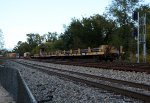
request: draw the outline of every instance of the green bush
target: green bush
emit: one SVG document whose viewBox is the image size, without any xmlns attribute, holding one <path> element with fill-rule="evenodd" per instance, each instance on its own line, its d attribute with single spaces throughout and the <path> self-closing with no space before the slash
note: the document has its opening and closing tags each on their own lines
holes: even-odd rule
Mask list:
<svg viewBox="0 0 150 103">
<path fill-rule="evenodd" d="M 150 63 L 150 54 L 148 54 L 147 57 L 147 63 Z"/>
<path fill-rule="evenodd" d="M 0 59 L 0 66 L 3 62 L 2 59 L 1 61 Z"/>
</svg>

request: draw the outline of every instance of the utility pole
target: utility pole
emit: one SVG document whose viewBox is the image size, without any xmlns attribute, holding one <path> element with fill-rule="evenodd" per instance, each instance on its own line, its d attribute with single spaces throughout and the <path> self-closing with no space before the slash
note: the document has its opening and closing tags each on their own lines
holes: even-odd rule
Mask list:
<svg viewBox="0 0 150 103">
<path fill-rule="evenodd" d="M 138 28 L 137 41 L 137 63 L 139 63 L 139 43 L 140 45 L 139 38 L 139 30 L 140 26 L 139 19 L 139 12 L 137 13 L 138 19 Z"/>
<path fill-rule="evenodd" d="M 144 20 L 143 29 L 144 30 L 143 35 L 143 62 L 146 63 L 146 57 L 147 53 L 146 52 L 146 15 L 145 13 L 143 20 Z"/>
</svg>

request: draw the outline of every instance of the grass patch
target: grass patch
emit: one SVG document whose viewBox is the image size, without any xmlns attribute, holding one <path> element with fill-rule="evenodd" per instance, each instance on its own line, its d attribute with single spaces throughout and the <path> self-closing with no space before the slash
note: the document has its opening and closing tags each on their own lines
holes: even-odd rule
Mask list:
<svg viewBox="0 0 150 103">
<path fill-rule="evenodd" d="M 147 55 L 147 63 L 150 63 L 150 55 Z"/>
<path fill-rule="evenodd" d="M 131 55 L 130 54 L 129 61 L 129 62 L 133 63 L 137 63 L 137 58 L 135 54 Z M 147 54 L 146 59 L 146 63 L 150 63 L 150 54 Z M 140 54 L 139 60 L 141 64 L 142 62 L 143 64 L 143 54 Z"/>
<path fill-rule="evenodd" d="M 3 60 L 0 60 L 0 65 L 3 64 Z"/>
</svg>

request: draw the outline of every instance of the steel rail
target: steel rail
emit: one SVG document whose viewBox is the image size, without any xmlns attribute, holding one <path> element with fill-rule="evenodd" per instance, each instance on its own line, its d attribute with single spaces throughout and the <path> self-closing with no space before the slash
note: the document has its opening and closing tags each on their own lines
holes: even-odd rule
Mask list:
<svg viewBox="0 0 150 103">
<path fill-rule="evenodd" d="M 29 64 L 38 66 L 43 67 L 48 69 L 59 70 L 57 71 L 67 72 L 73 74 L 81 75 L 87 77 L 95 78 L 101 80 L 103 80 L 116 83 L 122 84 L 130 86 L 137 88 L 145 89 L 150 91 L 150 85 L 143 84 L 139 83 L 136 83 L 128 81 L 115 79 L 105 77 L 99 76 L 94 75 L 90 74 L 83 73 L 77 72 L 67 70 L 57 69 L 59 68 L 54 68 L 42 65 L 30 63 L 27 64 Z"/>
<path fill-rule="evenodd" d="M 80 62 L 71 62 L 73 61 L 69 62 L 55 62 L 57 61 L 53 62 L 51 62 L 57 64 L 70 65 L 80 66 L 89 67 L 101 68 L 108 69 L 118 70 L 125 71 L 129 71 L 133 72 L 131 71 L 139 72 L 143 72 L 150 73 L 150 69 L 148 68 L 150 68 L 150 64 L 146 63 L 139 63 L 141 64 L 133 63 L 118 63 L 114 65 L 115 64 L 107 64 L 107 66 L 104 62 L 104 64 L 98 63 L 93 63 L 89 62 L 91 63 L 85 62 L 86 63 L 82 62 L 84 63 Z M 50 63 L 51 61 L 45 60 L 32 60 L 35 61 L 46 62 Z"/>
<path fill-rule="evenodd" d="M 38 66 L 40 65 L 37 65 L 37 67 L 34 63 L 34 65 L 17 62 L 18 63 L 23 64 L 21 65 L 25 65 L 29 67 L 34 69 L 38 69 L 38 70 L 48 74 L 51 75 L 57 75 L 57 76 L 70 79 L 74 81 L 84 83 L 90 86 L 98 88 L 103 88 L 103 89 L 111 91 L 117 93 L 130 97 L 142 100 L 146 102 L 147 103 L 149 103 L 150 101 L 150 95 L 137 92 L 121 88 L 104 84 L 105 83 L 99 83 L 92 81 L 84 79 L 77 77 L 72 76 L 70 75 L 59 73 L 55 71 L 51 71 L 44 69 Z"/>
</svg>

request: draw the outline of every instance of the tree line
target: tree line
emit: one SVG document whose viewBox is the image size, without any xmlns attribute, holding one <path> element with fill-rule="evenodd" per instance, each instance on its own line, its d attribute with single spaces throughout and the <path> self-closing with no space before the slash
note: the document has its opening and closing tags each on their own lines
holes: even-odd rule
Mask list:
<svg viewBox="0 0 150 103">
<path fill-rule="evenodd" d="M 147 50 L 149 55 L 150 53 L 150 9 L 149 5 L 145 4 L 142 4 L 142 1 L 138 0 L 112 0 L 112 3 L 106 8 L 106 12 L 102 15 L 96 14 L 92 16 L 88 17 L 82 17 L 82 19 L 72 18 L 72 19 L 69 25 L 64 28 L 65 30 L 63 33 L 59 34 L 56 32 L 48 32 L 47 34 L 43 34 L 43 35 L 33 33 L 27 34 L 27 41 L 25 42 L 19 41 L 15 47 L 14 46 L 13 52 L 16 52 L 21 54 L 19 55 L 23 55 L 24 52 L 32 52 L 30 53 L 35 54 L 39 53 L 40 48 L 44 45 L 46 47 L 46 51 L 48 52 L 58 50 L 65 50 L 81 48 L 85 48 L 92 47 L 90 48 L 98 47 L 104 44 L 113 45 L 119 48 L 119 46 L 123 46 L 123 48 L 125 52 L 126 57 L 129 57 L 130 52 L 131 53 L 136 54 L 136 42 L 137 42 L 134 35 L 134 29 L 136 25 L 135 21 L 132 19 L 132 15 L 134 11 L 138 11 L 139 12 L 141 17 L 146 13 L 148 18 L 147 21 Z"/>
<path fill-rule="evenodd" d="M 0 50 L 2 50 L 4 44 L 3 37 L 3 33 L 1 29 L 0 30 Z"/>
</svg>

